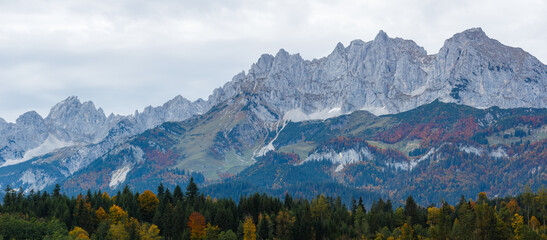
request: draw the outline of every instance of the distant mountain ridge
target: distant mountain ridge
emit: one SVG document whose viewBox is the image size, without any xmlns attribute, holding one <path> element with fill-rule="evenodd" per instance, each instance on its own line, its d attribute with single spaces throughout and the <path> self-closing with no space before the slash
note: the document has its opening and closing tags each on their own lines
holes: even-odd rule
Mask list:
<svg viewBox="0 0 547 240">
<path fill-rule="evenodd" d="M 134 115 L 124 116 L 111 114 L 107 118 L 102 109 L 96 109 L 91 101 L 81 103 L 77 97 L 72 96 L 53 106 L 47 117 L 43 118 L 34 111 L 27 112 L 19 117 L 15 123 L 5 123 L 0 125 L 0 166 L 6 166 L 25 161 L 61 148 L 71 146 L 84 146 L 101 142 L 108 136 L 110 131 L 115 130 L 121 121 L 132 125 L 131 129 L 123 133 L 117 130 L 117 135 L 128 137 L 142 132 L 147 129 L 154 127 L 166 121 L 180 121 L 197 114 L 201 114 L 207 110 L 205 101 L 200 100 L 193 102 L 178 96 L 159 107 L 146 107 L 142 113 L 136 111 Z"/>
<path fill-rule="evenodd" d="M 274 143 L 289 121 L 295 122 L 317 119 L 325 119 L 351 113 L 358 110 L 365 110 L 378 115 L 403 112 L 435 101 L 452 102 L 479 108 L 496 107 L 507 108 L 526 107 L 547 108 L 547 67 L 534 57 L 521 49 L 506 46 L 490 38 L 478 27 L 455 35 L 446 41 L 438 54 L 430 55 L 413 41 L 389 37 L 381 30 L 373 41 L 354 40 L 345 48 L 340 42 L 328 57 L 307 61 L 282 49 L 274 56 L 263 54 L 249 71 L 238 74 L 221 88 L 216 88 L 208 99 L 191 102 L 179 96 L 158 107 L 148 107 L 143 112 L 128 116 L 111 115 L 107 117 L 90 102 L 81 103 L 76 97 L 70 97 L 53 107 L 46 119 L 35 112 L 24 113 L 15 123 L 7 123 L 0 118 L 0 172 L 22 171 L 24 176 L 4 175 L 0 185 L 22 186 L 27 189 L 41 189 L 53 183 L 69 178 L 79 171 L 92 171 L 86 168 L 100 159 L 105 160 L 115 158 L 123 161 L 101 177 L 111 178 L 107 185 L 111 188 L 119 187 L 140 162 L 152 159 L 159 164 L 168 159 L 176 162 L 176 167 L 184 171 L 201 172 L 209 179 L 216 179 L 220 175 L 237 173 L 254 162 L 256 158 L 279 148 Z M 137 134 L 173 134 L 161 123 L 188 120 L 180 131 L 173 135 L 168 146 L 156 141 L 135 143 Z M 162 158 L 147 156 L 143 150 L 148 148 L 161 153 Z M 168 171 L 161 167 L 156 171 Z"/>
</svg>

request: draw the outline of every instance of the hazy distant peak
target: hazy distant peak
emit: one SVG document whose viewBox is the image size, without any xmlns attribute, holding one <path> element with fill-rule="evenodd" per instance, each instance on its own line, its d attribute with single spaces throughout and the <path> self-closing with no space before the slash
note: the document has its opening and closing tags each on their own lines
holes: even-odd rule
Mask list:
<svg viewBox="0 0 547 240">
<path fill-rule="evenodd" d="M 17 118 L 16 123 L 25 126 L 31 125 L 35 125 L 39 124 L 43 122 L 43 118 L 35 111 L 28 111 Z"/>
</svg>

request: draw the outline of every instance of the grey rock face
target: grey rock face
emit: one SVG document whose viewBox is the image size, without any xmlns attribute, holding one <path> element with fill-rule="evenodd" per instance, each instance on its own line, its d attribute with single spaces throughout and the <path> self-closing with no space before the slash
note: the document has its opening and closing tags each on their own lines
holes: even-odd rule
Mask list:
<svg viewBox="0 0 547 240">
<path fill-rule="evenodd" d="M 459 33 L 447 40 L 437 55 L 428 55 L 424 49 L 412 41 L 398 38 L 390 38 L 382 31 L 370 42 L 355 40 L 346 48 L 340 42 L 328 57 L 310 61 L 304 60 L 297 54 L 292 56 L 282 49 L 275 56 L 263 55 L 251 68 L 247 74 L 243 73 L 236 75 L 233 80 L 215 91 L 209 98 L 209 102 L 214 105 L 242 91 L 258 95 L 280 111 L 286 113 L 296 109 L 311 118 L 329 117 L 328 111 L 337 111 L 341 114 L 360 109 L 368 110 L 376 114 L 395 113 L 408 110 L 437 99 L 447 102 L 456 102 L 476 107 L 498 106 L 503 108 L 520 107 L 547 107 L 547 67 L 538 60 L 521 49 L 509 47 L 489 38 L 479 27 Z"/>
<path fill-rule="evenodd" d="M 191 102 L 180 96 L 178 96 L 159 107 L 147 107 L 142 114 L 136 111 L 135 115 L 125 116 L 111 115 L 107 118 L 102 109 L 96 109 L 92 102 L 81 103 L 77 97 L 70 97 L 53 106 L 48 116 L 44 119 L 34 111 L 25 113 L 18 118 L 15 124 L 0 121 L 0 165 L 13 164 L 26 161 L 60 148 L 71 146 L 77 146 L 78 151 L 63 161 L 69 172 L 77 171 L 107 151 L 113 146 L 131 136 L 139 133 L 167 121 L 180 121 L 207 110 L 207 103 L 201 99 L 195 102 Z"/>
<path fill-rule="evenodd" d="M 30 111 L 22 115 L 17 119 L 15 124 L 11 123 L 6 123 L 0 131 L 0 161 L 4 159 L 10 159 L 23 158 L 25 151 L 36 147 L 46 140 L 48 131 L 44 120 L 39 114 L 34 111 Z"/>
<path fill-rule="evenodd" d="M 77 97 L 70 97 L 53 106 L 46 119 L 49 129 L 53 131 L 58 138 L 67 141 L 82 142 L 84 143 L 97 141 L 103 138 L 110 127 L 107 123 L 107 119 L 102 109 L 96 109 L 92 102 L 87 102 L 81 103 Z"/>
<path fill-rule="evenodd" d="M 200 100 L 192 102 L 179 96 L 158 107 L 148 107 L 141 113 L 137 112 L 133 115 L 127 116 L 111 115 L 106 117 L 102 109 L 96 109 L 92 102 L 81 103 L 77 97 L 70 97 L 55 105 L 44 120 L 36 111 L 28 112 L 20 116 L 15 123 L 7 123 L 0 118 L 0 171 L 4 176 L 1 181 L 0 185 L 8 184 L 15 187 L 23 187 L 26 191 L 30 189 L 41 190 L 49 185 L 67 177 L 84 168 L 130 137 L 168 121 L 181 121 L 197 114 L 202 114 L 209 108 L 207 102 Z M 26 172 L 22 175 L 18 174 L 13 170 Z M 28 160 L 33 164 L 27 164 Z"/>
<path fill-rule="evenodd" d="M 134 118 L 141 126 L 143 130 L 151 128 L 161 124 L 168 121 L 181 121 L 191 117 L 195 115 L 204 113 L 209 110 L 209 106 L 207 102 L 201 99 L 199 99 L 194 102 L 188 100 L 179 95 L 167 102 L 161 106 L 154 108 L 150 106 L 144 109 L 143 113 L 135 112 Z"/>
<path fill-rule="evenodd" d="M 522 107 L 547 107 L 547 95 L 544 94 L 547 89 L 547 67 L 531 55 L 519 48 L 508 47 L 495 40 L 488 38 L 480 28 L 468 30 L 458 34 L 447 40 L 437 56 L 433 78 L 441 84 L 445 84 L 444 92 L 450 90 L 449 96 L 443 96 L 446 101 L 456 101 L 460 103 L 476 107 L 483 107 L 498 106 L 503 108 Z M 451 87 L 446 87 L 447 82 Z"/>
</svg>

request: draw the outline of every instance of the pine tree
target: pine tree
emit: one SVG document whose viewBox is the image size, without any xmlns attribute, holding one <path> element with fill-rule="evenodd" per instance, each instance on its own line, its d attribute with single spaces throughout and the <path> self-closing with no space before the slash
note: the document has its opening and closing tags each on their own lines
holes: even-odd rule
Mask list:
<svg viewBox="0 0 547 240">
<path fill-rule="evenodd" d="M 183 193 L 181 188 L 178 184 L 175 188 L 173 195 L 175 201 L 183 201 L 183 196 L 184 198 Z"/>
<path fill-rule="evenodd" d="M 473 213 L 473 208 L 469 202 L 465 202 L 465 199 L 463 199 L 463 203 L 459 203 L 457 211 L 458 219 L 454 223 L 453 229 L 454 229 L 453 234 L 455 239 L 472 239 L 476 224 L 476 219 L 474 211 Z M 457 221 L 457 226 L 455 225 Z"/>
<path fill-rule="evenodd" d="M 527 217 L 525 222 L 529 222 L 530 218 L 530 208 L 533 202 L 533 195 L 530 186 L 527 184 L 526 184 L 524 189 L 523 198 L 526 209 L 526 211 Z"/>
<path fill-rule="evenodd" d="M 312 200 L 311 207 L 311 211 L 312 217 L 320 221 L 323 221 L 323 219 L 327 218 L 329 213 L 329 208 L 328 203 L 324 195 L 319 195 L 317 198 Z"/>
<path fill-rule="evenodd" d="M 162 199 L 163 197 L 164 191 L 165 193 L 165 188 L 163 184 L 164 183 L 160 183 L 160 184 L 157 189 L 157 195 L 158 199 Z"/>
<path fill-rule="evenodd" d="M 286 209 L 290 209 L 292 208 L 293 200 L 293 199 L 287 192 L 284 198 L 284 206 Z"/>
<path fill-rule="evenodd" d="M 295 228 L 294 239 L 314 239 L 312 228 L 312 222 L 311 224 L 312 217 L 309 202 L 305 199 L 302 204 L 301 203 L 297 210 L 296 208 L 296 217 Z"/>
<path fill-rule="evenodd" d="M 257 236 L 259 240 L 261 240 L 272 239 L 270 225 L 271 225 L 270 221 L 270 217 L 266 214 L 260 214 L 259 217 L 259 219 L 257 227 Z"/>
<path fill-rule="evenodd" d="M 95 223 L 93 218 L 93 214 L 91 209 L 91 205 L 83 199 L 82 195 L 78 195 L 77 200 L 74 211 L 74 218 L 73 222 L 78 226 L 82 228 L 88 232 L 94 232 L 95 228 Z"/>
<path fill-rule="evenodd" d="M 368 223 L 366 219 L 366 214 L 363 208 L 359 206 L 356 211 L 354 217 L 354 227 L 358 236 L 361 238 L 369 234 L 369 228 Z"/>
<path fill-rule="evenodd" d="M 56 184 L 54 188 L 53 195 L 54 198 L 59 198 L 60 196 L 60 185 L 58 184 Z"/>
<path fill-rule="evenodd" d="M 418 209 L 417 205 L 412 196 L 408 196 L 410 197 L 407 197 L 405 205 L 405 214 L 406 218 L 410 220 L 410 224 L 413 225 L 417 224 L 419 220 L 418 217 L 418 213 L 417 209 Z"/>
<path fill-rule="evenodd" d="M 439 212 L 438 227 L 439 225 L 439 238 L 442 239 L 448 239 L 450 235 L 450 232 L 452 228 L 452 222 L 453 222 L 451 217 L 452 213 L 452 207 L 448 203 L 444 202 Z"/>
<path fill-rule="evenodd" d="M 191 177 L 191 178 L 186 189 L 186 196 L 189 200 L 193 201 L 197 195 L 198 193 L 198 188 L 194 181 L 193 177 Z"/>
<path fill-rule="evenodd" d="M 295 222 L 295 217 L 290 215 L 290 213 L 286 211 L 279 211 L 276 218 L 276 239 L 284 240 L 288 240 L 292 238 L 292 232 L 291 230 Z"/>
</svg>

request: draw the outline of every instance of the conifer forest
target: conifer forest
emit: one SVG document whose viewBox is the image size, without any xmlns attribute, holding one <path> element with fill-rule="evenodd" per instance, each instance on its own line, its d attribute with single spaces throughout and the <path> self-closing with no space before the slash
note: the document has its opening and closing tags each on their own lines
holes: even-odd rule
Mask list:
<svg viewBox="0 0 547 240">
<path fill-rule="evenodd" d="M 282 240 L 297 239 L 443 239 L 463 240 L 468 239 L 547 239 L 546 221 L 547 211 L 547 189 L 543 188 L 533 193 L 528 186 L 519 196 L 490 198 L 484 193 L 477 193 L 476 199 L 461 198 L 459 202 L 453 206 L 445 202 L 423 206 L 418 205 L 410 195 L 404 204 L 398 207 L 389 200 L 379 199 L 368 206 L 360 199 L 353 199 L 350 205 L 344 204 L 340 198 L 319 195 L 312 199 L 297 199 L 288 194 L 281 198 L 256 193 L 249 196 L 241 196 L 239 200 L 212 198 L 201 193 L 192 178 L 185 190 L 179 186 L 169 189 L 160 184 L 155 191 L 134 192 L 127 186 L 113 197 L 105 192 L 97 191 L 70 197 L 62 193 L 58 184 L 52 192 L 30 192 L 26 194 L 8 186 L 0 210 L 0 239 L 125 239 L 129 240 L 146 239 L 223 239 L 242 239 L 249 240 L 278 239 Z"/>
</svg>

